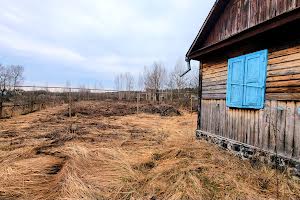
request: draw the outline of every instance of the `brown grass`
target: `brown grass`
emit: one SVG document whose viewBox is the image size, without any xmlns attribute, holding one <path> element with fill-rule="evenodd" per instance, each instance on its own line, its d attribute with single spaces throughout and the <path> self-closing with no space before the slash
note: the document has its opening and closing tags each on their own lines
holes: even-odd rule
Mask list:
<svg viewBox="0 0 300 200">
<path fill-rule="evenodd" d="M 146 114 L 118 116 L 82 115 L 70 119 L 61 115 L 67 107 L 63 106 L 0 122 L 0 199 L 96 199 L 201 199 L 276 199 L 277 194 L 276 176 L 279 180 L 279 199 L 300 199 L 300 184 L 296 181 L 263 165 L 253 166 L 247 161 L 242 161 L 229 153 L 205 142 L 195 140 L 194 135 L 196 116 L 183 112 L 183 116 L 168 117 Z M 94 107 L 101 104 L 84 102 L 80 106 Z M 69 128 L 72 123 L 78 127 L 74 133 L 70 133 Z"/>
</svg>

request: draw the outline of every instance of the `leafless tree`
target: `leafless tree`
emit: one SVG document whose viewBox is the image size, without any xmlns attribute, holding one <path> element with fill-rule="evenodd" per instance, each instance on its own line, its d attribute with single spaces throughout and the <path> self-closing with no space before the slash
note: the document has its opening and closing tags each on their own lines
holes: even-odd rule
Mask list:
<svg viewBox="0 0 300 200">
<path fill-rule="evenodd" d="M 123 74 L 123 78 L 126 92 L 125 93 L 127 97 L 127 100 L 129 100 L 131 95 L 131 91 L 133 91 L 134 87 L 134 79 L 133 75 L 129 72 L 127 72 Z"/>
<path fill-rule="evenodd" d="M 0 118 L 2 118 L 3 108 L 3 104 L 7 99 L 8 101 L 9 96 L 15 93 L 16 86 L 20 84 L 24 79 L 23 75 L 24 71 L 24 70 L 23 66 L 17 65 L 12 65 L 8 66 L 0 65 Z"/>
<path fill-rule="evenodd" d="M 126 88 L 126 90 L 130 92 L 131 91 L 133 90 L 134 86 L 134 79 L 133 75 L 129 72 L 125 72 L 127 73 L 124 73 L 123 77 L 124 77 Z"/>
<path fill-rule="evenodd" d="M 8 67 L 10 68 L 9 69 L 12 81 L 11 79 L 11 81 L 13 85 L 13 89 L 17 88 L 15 87 L 17 86 L 21 84 L 21 83 L 24 79 L 23 75 L 24 73 L 24 67 L 20 65 L 12 65 Z"/>
<path fill-rule="evenodd" d="M 162 63 L 156 62 L 154 62 L 152 66 L 149 68 L 145 67 L 144 74 L 145 81 L 145 85 L 146 89 L 150 89 L 155 91 L 156 95 L 156 101 L 160 100 L 159 99 L 159 90 L 162 89 L 166 81 L 166 70 Z"/>
<path fill-rule="evenodd" d="M 118 75 L 116 75 L 114 79 L 114 81 L 115 89 L 119 91 L 120 89 L 121 91 L 121 83 L 120 76 Z"/>
<path fill-rule="evenodd" d="M 137 87 L 139 91 L 142 91 L 144 88 L 144 77 L 142 73 L 139 73 L 137 84 Z"/>
<path fill-rule="evenodd" d="M 189 76 L 188 75 L 189 81 L 189 87 L 193 89 L 198 89 L 199 85 L 199 68 L 194 68 L 191 72 Z"/>
<path fill-rule="evenodd" d="M 183 63 L 179 60 L 178 60 L 176 64 L 172 73 L 171 74 L 170 79 L 174 79 L 171 81 L 173 82 L 176 89 L 177 89 L 178 93 L 187 86 L 188 79 L 187 76 L 181 77 L 179 76 L 185 71 L 185 67 Z"/>
</svg>

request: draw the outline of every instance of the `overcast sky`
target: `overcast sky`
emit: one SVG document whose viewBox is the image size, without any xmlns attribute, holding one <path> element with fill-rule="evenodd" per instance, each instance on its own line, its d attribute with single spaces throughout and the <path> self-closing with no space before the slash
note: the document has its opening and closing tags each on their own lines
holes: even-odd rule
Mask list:
<svg viewBox="0 0 300 200">
<path fill-rule="evenodd" d="M 25 84 L 46 85 L 64 85 L 68 79 L 74 87 L 83 84 L 93 88 L 96 83 L 102 82 L 102 86 L 106 88 L 113 88 L 113 79 L 115 74 L 128 71 L 136 75 L 143 70 L 144 65 L 149 66 L 155 61 L 162 61 L 168 69 L 172 68 L 178 59 L 184 59 L 185 54 L 193 41 L 213 4 L 214 0 L 201 1 L 197 0 L 42 0 L 0 0 L 0 64 L 20 64 L 25 66 Z"/>
</svg>

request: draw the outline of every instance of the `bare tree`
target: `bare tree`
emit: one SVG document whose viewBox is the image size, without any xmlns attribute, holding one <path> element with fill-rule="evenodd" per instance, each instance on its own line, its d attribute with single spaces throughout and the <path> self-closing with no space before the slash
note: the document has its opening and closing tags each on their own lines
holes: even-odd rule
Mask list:
<svg viewBox="0 0 300 200">
<path fill-rule="evenodd" d="M 10 94 L 11 96 L 13 92 L 14 93 L 15 93 L 15 89 L 17 85 L 18 85 L 23 81 L 24 77 L 23 78 L 24 69 L 22 66 L 18 65 L 12 65 L 8 66 L 0 65 L 0 118 L 2 118 L 3 108 L 3 103 L 8 100 Z"/>
<path fill-rule="evenodd" d="M 134 88 L 134 79 L 133 75 L 129 72 L 127 72 L 123 74 L 122 73 L 124 82 L 126 92 L 125 93 L 127 97 L 127 100 L 129 100 L 131 95 L 131 92 Z"/>
<path fill-rule="evenodd" d="M 165 83 L 166 77 L 166 70 L 162 63 L 156 62 L 155 61 L 149 70 L 146 66 L 144 72 L 145 83 L 146 89 L 150 89 L 155 91 L 156 97 L 156 101 L 160 100 L 159 99 L 159 90 L 162 89 Z"/>
<path fill-rule="evenodd" d="M 126 90 L 130 92 L 131 91 L 133 90 L 134 86 L 134 79 L 133 75 L 129 72 L 126 72 L 123 76 L 125 81 L 126 89 Z"/>
<path fill-rule="evenodd" d="M 120 89 L 121 91 L 121 83 L 120 76 L 118 75 L 116 75 L 114 79 L 115 89 L 119 91 Z"/>
<path fill-rule="evenodd" d="M 166 82 L 167 89 L 169 89 L 171 93 L 171 102 L 173 102 L 173 94 L 175 87 L 175 83 L 173 78 L 172 77 L 173 73 L 172 75 L 172 72 L 168 74 L 167 84 Z"/>
<path fill-rule="evenodd" d="M 139 91 L 142 91 L 144 88 L 144 77 L 142 73 L 139 73 L 139 75 L 137 83 L 137 87 Z"/>
<path fill-rule="evenodd" d="M 3 104 L 6 90 L 8 82 L 7 84 L 7 81 L 8 77 L 7 76 L 7 70 L 5 66 L 1 65 L 0 66 L 0 118 L 2 118 L 3 108 Z"/>
<path fill-rule="evenodd" d="M 9 68 L 12 81 L 11 79 L 11 81 L 13 85 L 13 89 L 15 89 L 17 85 L 18 86 L 24 79 L 23 75 L 24 73 L 24 67 L 20 65 L 13 65 L 9 66 Z"/>
<path fill-rule="evenodd" d="M 185 71 L 185 67 L 183 63 L 179 60 L 178 60 L 175 66 L 170 78 L 173 79 L 174 84 L 176 89 L 177 89 L 177 90 L 179 94 L 180 90 L 185 89 L 183 88 L 187 87 L 187 83 L 188 79 L 187 76 L 181 77 L 179 76 Z"/>
<path fill-rule="evenodd" d="M 199 82 L 199 67 L 197 70 L 197 68 L 193 70 L 192 71 L 192 72 L 189 77 L 189 87 L 193 89 L 197 89 L 198 92 Z"/>
</svg>

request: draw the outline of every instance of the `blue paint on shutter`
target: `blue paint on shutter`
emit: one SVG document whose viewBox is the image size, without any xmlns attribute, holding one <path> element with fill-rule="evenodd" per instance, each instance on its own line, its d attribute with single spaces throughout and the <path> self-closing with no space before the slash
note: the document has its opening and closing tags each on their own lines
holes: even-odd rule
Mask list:
<svg viewBox="0 0 300 200">
<path fill-rule="evenodd" d="M 266 80 L 267 69 L 268 51 L 264 50 L 250 54 L 249 54 L 231 59 L 229 59 L 228 64 L 228 75 L 227 86 L 226 103 L 228 107 L 243 108 L 260 109 L 264 107 L 265 96 Z"/>
<path fill-rule="evenodd" d="M 248 108 L 258 109 L 262 109 L 264 106 L 266 82 L 267 60 L 268 51 L 267 50 L 263 50 L 263 51 L 256 52 L 245 56 L 245 67 L 244 86 L 244 90 L 243 107 Z"/>
<path fill-rule="evenodd" d="M 241 107 L 243 104 L 243 93 L 244 69 L 244 65 L 245 61 L 244 56 L 239 57 L 235 58 L 229 60 L 228 76 L 227 87 L 226 102 L 228 107 Z"/>
</svg>

